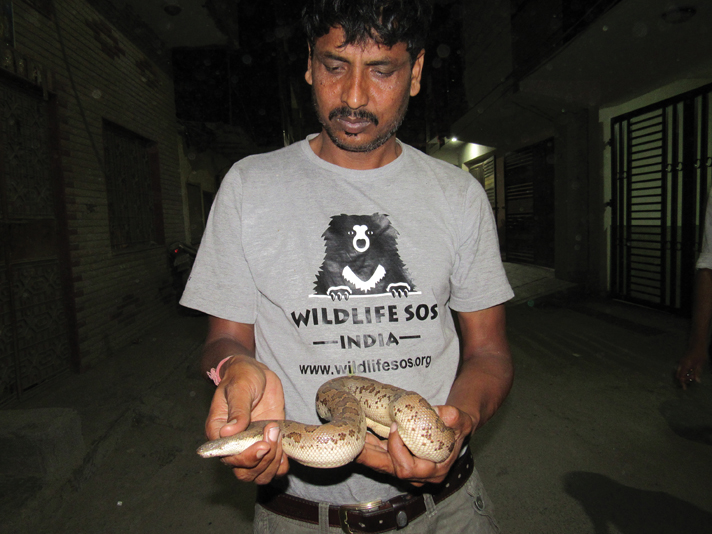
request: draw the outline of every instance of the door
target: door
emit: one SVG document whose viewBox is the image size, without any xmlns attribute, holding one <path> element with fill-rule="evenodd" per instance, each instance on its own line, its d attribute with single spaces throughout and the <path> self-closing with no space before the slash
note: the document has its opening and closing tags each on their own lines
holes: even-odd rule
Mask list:
<svg viewBox="0 0 712 534">
<path fill-rule="evenodd" d="M 49 106 L 41 94 L 23 86 L 0 80 L 0 404 L 18 397 L 25 391 L 66 370 L 70 364 L 69 328 L 63 266 L 60 262 L 57 209 L 58 193 L 52 171 L 50 140 Z"/>
<path fill-rule="evenodd" d="M 525 263 L 554 268 L 554 258 L 555 222 L 554 214 L 554 140 L 550 139 L 526 148 L 506 154 L 504 158 L 506 237 L 506 261 Z"/>
<path fill-rule="evenodd" d="M 622 299 L 670 311 L 688 313 L 691 307 L 694 265 L 702 240 L 706 199 L 712 179 L 712 143 L 709 101 L 712 84 L 702 88 L 612 119 L 612 167 L 611 286 L 613 295 Z"/>
<path fill-rule="evenodd" d="M 497 194 L 496 187 L 495 164 L 495 157 L 491 156 L 482 161 L 473 160 L 465 163 L 470 173 L 484 188 L 491 206 L 495 215 L 497 210 L 496 201 Z"/>
</svg>

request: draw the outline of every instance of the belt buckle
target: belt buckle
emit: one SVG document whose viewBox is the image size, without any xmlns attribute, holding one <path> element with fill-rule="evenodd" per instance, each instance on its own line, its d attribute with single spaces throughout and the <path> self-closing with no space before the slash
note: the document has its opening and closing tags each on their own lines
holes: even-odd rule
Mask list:
<svg viewBox="0 0 712 534">
<path fill-rule="evenodd" d="M 355 534 L 356 531 L 352 530 L 352 526 L 348 522 L 348 511 L 368 511 L 377 508 L 383 504 L 383 503 L 380 499 L 364 503 L 338 506 L 338 514 L 340 525 L 344 533 L 349 534 Z"/>
</svg>

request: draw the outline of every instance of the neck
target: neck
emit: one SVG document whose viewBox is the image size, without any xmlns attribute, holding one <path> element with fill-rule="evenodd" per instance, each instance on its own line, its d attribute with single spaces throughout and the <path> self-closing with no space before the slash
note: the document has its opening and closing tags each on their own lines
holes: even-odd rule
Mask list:
<svg viewBox="0 0 712 534">
<path fill-rule="evenodd" d="M 314 138 L 309 141 L 311 148 L 316 155 L 327 162 L 346 168 L 357 170 L 368 170 L 382 167 L 394 161 L 400 154 L 402 150 L 396 139 L 395 135 L 390 138 L 381 146 L 373 151 L 365 152 L 353 152 L 341 149 L 335 145 L 322 129 L 322 132 Z"/>
</svg>

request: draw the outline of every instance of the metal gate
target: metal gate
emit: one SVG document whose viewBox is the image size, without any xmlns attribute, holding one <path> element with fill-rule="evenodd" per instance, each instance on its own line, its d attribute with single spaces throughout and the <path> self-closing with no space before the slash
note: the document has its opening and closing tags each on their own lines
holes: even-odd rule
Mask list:
<svg viewBox="0 0 712 534">
<path fill-rule="evenodd" d="M 21 393 L 68 368 L 70 364 L 70 350 L 68 322 L 62 270 L 59 258 L 57 212 L 57 193 L 52 175 L 48 103 L 38 93 L 0 81 L 0 404 L 19 397 Z"/>
<path fill-rule="evenodd" d="M 506 237 L 506 261 L 526 263 L 554 268 L 554 240 L 555 236 L 554 205 L 554 168 L 553 164 L 554 146 L 553 139 L 549 139 L 526 148 L 506 154 L 504 159 Z"/>
<path fill-rule="evenodd" d="M 696 90 L 612 119 L 612 169 L 611 286 L 613 295 L 618 298 L 671 311 L 688 312 L 691 307 L 694 265 L 702 240 L 706 199 L 712 178 L 712 124 L 709 105 L 712 84 Z"/>
<path fill-rule="evenodd" d="M 496 209 L 497 211 L 496 200 L 497 193 L 496 188 L 495 159 L 493 155 L 484 160 L 476 164 L 470 165 L 467 163 L 470 173 L 483 187 L 486 193 L 491 206 L 496 216 Z"/>
</svg>

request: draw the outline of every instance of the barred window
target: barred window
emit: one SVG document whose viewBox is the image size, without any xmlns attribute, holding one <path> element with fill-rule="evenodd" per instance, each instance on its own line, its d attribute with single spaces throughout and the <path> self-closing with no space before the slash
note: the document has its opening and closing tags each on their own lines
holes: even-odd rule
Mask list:
<svg viewBox="0 0 712 534">
<path fill-rule="evenodd" d="M 157 151 L 155 143 L 112 123 L 104 121 L 104 145 L 105 159 L 104 164 L 107 189 L 110 234 L 112 250 L 116 251 L 158 243 L 163 240 Z"/>
</svg>

